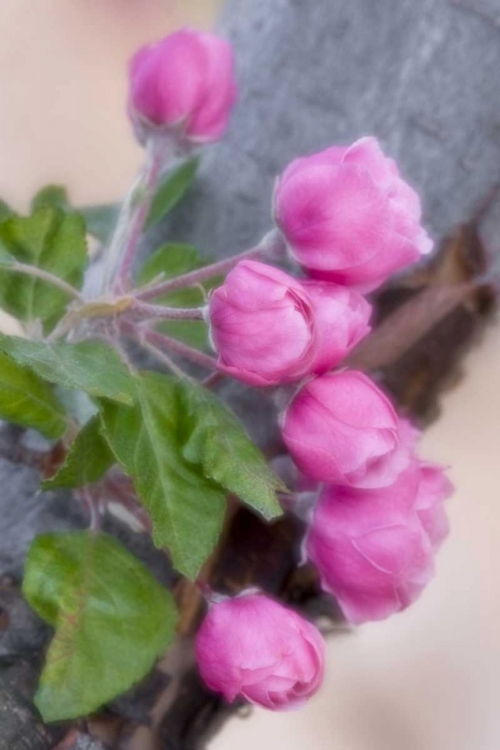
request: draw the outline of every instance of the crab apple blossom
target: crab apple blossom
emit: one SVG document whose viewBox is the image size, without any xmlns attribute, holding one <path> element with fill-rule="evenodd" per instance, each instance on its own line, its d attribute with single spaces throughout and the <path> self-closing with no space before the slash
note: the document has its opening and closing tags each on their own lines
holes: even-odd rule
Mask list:
<svg viewBox="0 0 500 750">
<path fill-rule="evenodd" d="M 401 177 L 395 162 L 384 155 L 375 137 L 364 137 L 347 147 L 332 147 L 311 156 L 295 159 L 285 170 L 277 183 L 274 196 L 274 212 L 276 221 L 284 236 L 292 254 L 311 276 L 368 291 L 382 284 L 390 274 L 415 262 L 432 249 L 432 242 L 421 225 L 421 205 L 418 195 Z"/>
<path fill-rule="evenodd" d="M 195 649 L 199 668 L 202 678 L 211 689 L 222 694 L 231 703 L 238 695 L 250 702 L 272 710 L 286 710 L 300 707 L 318 690 L 322 683 L 324 670 L 324 642 L 317 628 L 295 612 L 264 595 L 250 591 L 235 598 L 223 600 L 212 604 L 196 636 Z"/>
<path fill-rule="evenodd" d="M 369 331 L 370 304 L 358 294 L 342 287 L 322 282 L 302 282 L 272 266 L 255 261 L 246 260 L 240 262 L 228 275 L 223 285 L 214 290 L 209 300 L 209 314 L 211 338 L 218 355 L 219 369 L 246 383 L 263 386 L 292 382 L 312 373 L 321 373 L 337 365 Z"/>
<path fill-rule="evenodd" d="M 443 501 L 451 494 L 452 487 L 440 467 L 434 467 L 429 471 L 428 465 L 414 459 L 391 486 L 369 490 L 327 485 L 322 491 L 314 512 L 305 542 L 306 555 L 316 566 L 320 574 L 323 588 L 334 595 L 348 620 L 356 624 L 385 618 L 404 609 L 416 600 L 434 573 L 434 553 L 449 530 Z"/>
<path fill-rule="evenodd" d="M 449 523 L 444 505 L 444 501 L 451 497 L 454 491 L 453 485 L 446 475 L 446 466 L 420 459 L 417 450 L 417 445 L 421 435 L 420 431 L 410 422 L 406 419 L 400 419 L 399 431 L 402 447 L 409 451 L 412 460 L 418 463 L 420 471 L 420 477 L 415 505 L 416 511 L 428 535 L 435 550 L 439 549 L 442 542 L 449 532 Z"/>
<path fill-rule="evenodd" d="M 400 433 L 400 421 L 390 401 L 372 381 L 361 372 L 346 370 L 323 375 L 310 379 L 299 391 L 285 410 L 282 431 L 284 441 L 294 461 L 304 474 L 317 481 L 362 487 L 379 487 L 391 484 L 410 461 L 410 450 Z"/>
<path fill-rule="evenodd" d="M 421 461 L 420 465 L 421 475 L 415 507 L 417 513 L 434 549 L 438 550 L 449 531 L 449 524 L 444 505 L 444 501 L 451 497 L 454 491 L 453 485 L 445 473 L 445 467 L 438 464 Z"/>
<path fill-rule="evenodd" d="M 142 47 L 129 62 L 129 111 L 140 140 L 145 141 L 150 128 L 165 128 L 190 142 L 211 142 L 219 139 L 226 128 L 230 112 L 235 101 L 237 92 L 233 69 L 233 55 L 231 47 L 227 41 L 212 34 L 186 29 L 173 33 L 157 43 Z"/>
</svg>

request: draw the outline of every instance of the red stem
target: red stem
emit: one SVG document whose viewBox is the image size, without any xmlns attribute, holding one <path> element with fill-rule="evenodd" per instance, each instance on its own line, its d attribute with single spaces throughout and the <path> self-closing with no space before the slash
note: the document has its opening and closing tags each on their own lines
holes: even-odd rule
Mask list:
<svg viewBox="0 0 500 750">
<path fill-rule="evenodd" d="M 144 175 L 138 187 L 144 194 L 139 204 L 135 206 L 129 223 L 127 239 L 122 251 L 122 258 L 117 277 L 114 283 L 114 288 L 121 291 L 128 287 L 130 280 L 133 263 L 138 245 L 150 208 L 155 189 L 161 173 L 167 162 L 164 154 L 160 153 L 154 139 L 150 144 L 147 154 L 147 160 L 144 170 Z"/>
<path fill-rule="evenodd" d="M 217 362 L 215 358 L 189 346 L 173 338 L 154 330 L 140 327 L 123 319 L 120 323 L 120 330 L 140 343 L 147 342 L 160 351 L 170 352 L 174 352 L 184 358 L 208 370 L 217 370 Z"/>
<path fill-rule="evenodd" d="M 256 259 L 282 255 L 285 248 L 284 242 L 277 230 L 273 230 L 264 237 L 260 244 L 242 253 L 196 270 L 139 290 L 135 296 L 140 300 L 149 300 L 177 289 L 196 285 L 220 275 L 225 275 L 244 259 Z"/>
<path fill-rule="evenodd" d="M 189 346 L 171 337 L 153 330 L 141 331 L 142 338 L 159 349 L 164 349 L 171 352 L 174 352 L 184 358 L 208 370 L 217 370 L 217 362 L 215 358 Z"/>
</svg>

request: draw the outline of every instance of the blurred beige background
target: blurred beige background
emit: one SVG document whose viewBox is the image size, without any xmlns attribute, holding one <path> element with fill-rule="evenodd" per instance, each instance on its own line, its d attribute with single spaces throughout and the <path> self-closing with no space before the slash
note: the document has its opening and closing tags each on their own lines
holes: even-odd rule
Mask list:
<svg viewBox="0 0 500 750">
<path fill-rule="evenodd" d="M 461 385 L 443 399 L 443 417 L 425 435 L 423 450 L 428 457 L 450 463 L 457 493 L 449 505 L 453 533 L 440 555 L 438 576 L 419 602 L 406 613 L 329 641 L 327 687 L 304 711 L 282 716 L 255 710 L 250 719 L 234 719 L 212 744 L 212 750 L 254 749 L 269 750 L 316 748 L 338 750 L 498 750 L 500 746 L 500 599 L 500 513 L 499 506 L 500 390 L 500 331 L 492 327 L 482 343 L 465 361 L 466 376 Z M 23 209 L 36 189 L 49 181 L 68 184 L 75 203 L 114 200 L 124 193 L 140 161 L 141 153 L 133 140 L 124 111 L 126 92 L 125 62 L 137 46 L 182 23 L 209 25 L 219 2 L 215 0 L 1 0 L 0 15 L 0 196 Z"/>
<path fill-rule="evenodd" d="M 141 151 L 135 144 L 125 115 L 127 60 L 140 44 L 160 38 L 171 28 L 188 23 L 194 25 L 210 25 L 219 0 L 0 0 L 0 11 L 0 195 L 22 208 L 39 186 L 49 181 L 69 184 L 74 203 L 98 202 L 117 198 L 125 191 L 140 161 Z"/>
</svg>

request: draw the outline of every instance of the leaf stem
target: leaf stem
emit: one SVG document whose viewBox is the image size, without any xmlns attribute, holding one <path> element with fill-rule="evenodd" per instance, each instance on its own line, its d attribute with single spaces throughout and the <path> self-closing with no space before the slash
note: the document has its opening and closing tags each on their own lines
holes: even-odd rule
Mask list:
<svg viewBox="0 0 500 750">
<path fill-rule="evenodd" d="M 77 289 L 60 278 L 40 268 L 19 262 L 16 262 L 8 266 L 8 270 L 32 276 L 40 279 L 58 288 L 69 296 L 78 301 L 84 303 L 84 298 Z"/>
<path fill-rule="evenodd" d="M 247 259 L 272 258 L 280 257 L 285 252 L 285 244 L 278 230 L 271 230 L 258 245 L 240 254 L 165 281 L 137 290 L 136 299 L 147 301 L 164 294 L 178 289 L 195 285 L 219 275 L 225 275 L 240 262 Z"/>
</svg>

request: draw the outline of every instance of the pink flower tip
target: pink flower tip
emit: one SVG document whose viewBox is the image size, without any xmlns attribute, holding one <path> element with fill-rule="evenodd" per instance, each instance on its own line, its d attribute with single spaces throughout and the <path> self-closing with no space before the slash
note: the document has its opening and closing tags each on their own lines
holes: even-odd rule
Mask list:
<svg viewBox="0 0 500 750">
<path fill-rule="evenodd" d="M 310 379 L 295 395 L 285 412 L 283 420 L 283 439 L 293 459 L 302 472 L 313 480 L 357 487 L 378 487 L 390 485 L 410 461 L 409 448 L 401 438 L 399 419 L 390 401 L 374 383 L 362 372 L 345 370 L 326 374 Z"/>
<path fill-rule="evenodd" d="M 129 67 L 129 111 L 139 139 L 144 142 L 152 129 L 165 129 L 190 142 L 210 142 L 219 140 L 226 128 L 230 112 L 236 99 L 237 91 L 234 75 L 233 53 L 230 45 L 227 41 L 212 34 L 186 29 L 171 34 L 157 43 L 142 47 L 131 59 Z"/>
<path fill-rule="evenodd" d="M 405 609 L 417 599 L 433 576 L 435 567 L 434 556 L 449 530 L 444 503 L 454 489 L 440 466 L 427 464 L 414 457 L 409 465 L 390 486 L 374 489 L 359 489 L 329 485 L 325 486 L 318 501 L 305 541 L 305 553 L 319 570 L 323 589 L 334 595 L 348 620 L 354 624 L 383 619 Z"/>
<path fill-rule="evenodd" d="M 401 178 L 395 162 L 384 155 L 376 138 L 365 136 L 348 147 L 332 147 L 311 156 L 295 159 L 285 170 L 277 183 L 274 196 L 274 215 L 292 254 L 312 277 L 335 282 L 366 292 L 382 284 L 392 273 L 413 263 L 431 251 L 433 244 L 421 224 L 421 203 L 415 190 Z"/>
<path fill-rule="evenodd" d="M 222 694 L 230 703 L 239 696 L 254 704 L 276 711 L 298 708 L 317 692 L 323 682 L 325 649 L 323 640 L 317 629 L 298 614 L 266 596 L 250 591 L 235 598 L 225 600 L 213 605 L 209 610 L 196 636 L 195 651 L 201 676 L 210 689 Z"/>
<path fill-rule="evenodd" d="M 212 293 L 209 303 L 209 313 L 211 340 L 218 354 L 218 365 L 221 370 L 242 381 L 256 386 L 268 386 L 296 381 L 312 373 L 321 373 L 338 365 L 369 331 L 371 305 L 357 293 L 330 283 L 308 281 L 303 283 L 274 267 L 260 262 L 247 260 L 239 263 L 229 274 L 224 283 Z"/>
</svg>

